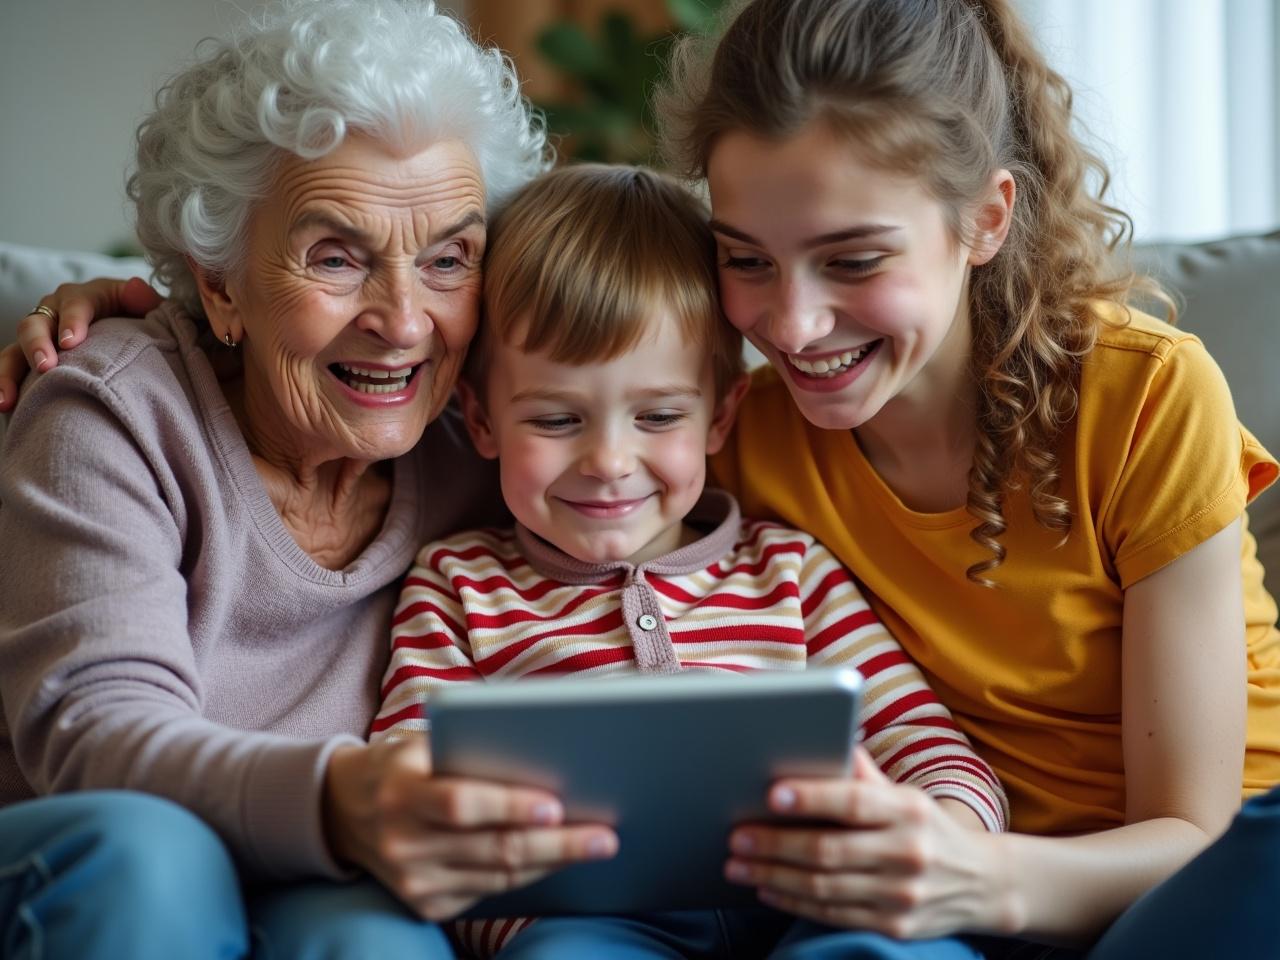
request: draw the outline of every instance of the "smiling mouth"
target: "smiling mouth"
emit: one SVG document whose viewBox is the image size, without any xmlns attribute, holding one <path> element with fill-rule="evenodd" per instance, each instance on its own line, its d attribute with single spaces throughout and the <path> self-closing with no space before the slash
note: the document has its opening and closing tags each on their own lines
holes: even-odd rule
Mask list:
<svg viewBox="0 0 1280 960">
<path fill-rule="evenodd" d="M 603 501 L 605 500 L 579 501 L 560 498 L 562 502 L 576 511 L 589 517 L 602 518 L 611 518 L 627 515 L 650 498 L 648 496 L 634 499 Z"/>
<path fill-rule="evenodd" d="M 353 390 L 367 394 L 393 394 L 407 389 L 407 385 L 422 364 L 414 365 L 398 368 L 374 368 L 335 362 L 328 367 L 336 377 Z"/>
<path fill-rule="evenodd" d="M 856 349 L 815 361 L 810 361 L 789 353 L 785 356 L 793 368 L 808 376 L 818 378 L 831 378 L 846 372 L 855 366 L 873 352 L 878 345 L 882 343 L 882 339 L 876 339 Z"/>
</svg>

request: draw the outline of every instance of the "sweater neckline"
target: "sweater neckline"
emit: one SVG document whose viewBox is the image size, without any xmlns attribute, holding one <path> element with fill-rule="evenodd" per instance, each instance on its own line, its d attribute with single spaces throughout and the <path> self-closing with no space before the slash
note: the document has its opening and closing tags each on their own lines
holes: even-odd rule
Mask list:
<svg viewBox="0 0 1280 960">
<path fill-rule="evenodd" d="M 536 572 L 547 578 L 574 585 L 601 583 L 621 573 L 627 582 L 651 574 L 666 576 L 686 575 L 705 569 L 728 553 L 737 541 L 741 525 L 740 511 L 736 500 L 727 492 L 717 489 L 704 490 L 685 522 L 715 524 L 712 530 L 694 542 L 640 564 L 632 564 L 624 560 L 607 563 L 587 563 L 570 556 L 518 523 L 515 524 L 515 538 L 520 551 Z"/>
</svg>

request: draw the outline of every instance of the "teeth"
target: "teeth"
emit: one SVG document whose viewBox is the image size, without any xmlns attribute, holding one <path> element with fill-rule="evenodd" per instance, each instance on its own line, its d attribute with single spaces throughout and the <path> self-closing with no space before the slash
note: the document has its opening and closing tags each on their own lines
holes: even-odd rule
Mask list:
<svg viewBox="0 0 1280 960">
<path fill-rule="evenodd" d="M 343 381 L 353 390 L 367 394 L 388 394 L 400 392 L 406 388 L 414 368 L 410 366 L 394 370 L 368 368 L 340 362 L 335 365 L 345 374 Z"/>
<path fill-rule="evenodd" d="M 359 392 L 370 394 L 385 394 L 399 392 L 407 387 L 407 379 L 398 379 L 389 383 L 383 384 L 373 384 L 361 382 L 348 382 L 349 386 Z"/>
<path fill-rule="evenodd" d="M 337 365 L 345 371 L 356 375 L 379 379 L 407 379 L 412 371 L 412 366 L 393 370 L 367 368 L 341 363 Z"/>
<path fill-rule="evenodd" d="M 825 378 L 829 378 L 844 372 L 852 365 L 863 358 L 875 343 L 874 341 L 854 351 L 847 351 L 837 356 L 829 357 L 823 360 L 809 361 L 793 355 L 787 355 L 788 361 L 797 369 L 809 375 Z"/>
</svg>

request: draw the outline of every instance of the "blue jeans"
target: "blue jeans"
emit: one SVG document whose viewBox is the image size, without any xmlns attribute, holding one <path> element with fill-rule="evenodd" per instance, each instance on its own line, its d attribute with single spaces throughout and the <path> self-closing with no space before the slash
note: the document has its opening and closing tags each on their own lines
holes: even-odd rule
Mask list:
<svg viewBox="0 0 1280 960">
<path fill-rule="evenodd" d="M 177 805 L 142 793 L 90 792 L 43 798 L 0 809 L 0 956 L 14 960 L 119 960 L 229 960 L 252 955 L 259 960 L 309 960 L 406 956 L 419 960 L 453 957 L 440 929 L 416 919 L 378 885 L 367 880 L 343 884 L 322 881 L 245 889 L 222 841 L 200 820 Z"/>
<path fill-rule="evenodd" d="M 831 930 L 762 907 L 753 909 L 685 911 L 620 917 L 561 917 L 540 919 L 514 937 L 499 955 L 500 960 L 653 960 L 825 960 L 880 957 L 884 960 L 981 960 L 982 954 L 958 937 L 924 941 L 897 941 L 870 932 Z"/>
</svg>

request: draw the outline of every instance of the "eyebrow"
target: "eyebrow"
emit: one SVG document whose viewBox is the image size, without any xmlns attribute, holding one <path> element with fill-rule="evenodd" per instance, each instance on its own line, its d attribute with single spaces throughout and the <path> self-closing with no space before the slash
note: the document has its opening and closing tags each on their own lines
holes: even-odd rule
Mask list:
<svg viewBox="0 0 1280 960">
<path fill-rule="evenodd" d="M 804 241 L 801 247 L 808 249 L 847 241 L 877 237 L 896 232 L 901 228 L 892 225 L 871 223 L 860 225 L 815 236 Z M 712 231 L 754 246 L 765 246 L 759 239 L 720 220 L 712 219 L 708 223 Z"/>
<path fill-rule="evenodd" d="M 372 241 L 368 234 L 356 227 L 342 221 L 325 211 L 313 210 L 303 213 L 292 226 L 290 230 L 291 234 L 306 229 L 317 226 L 340 237 L 348 242 L 365 247 L 372 246 Z M 473 209 L 432 239 L 434 243 L 438 243 L 456 236 L 474 225 L 485 226 L 485 218 L 482 212 Z"/>
<path fill-rule="evenodd" d="M 628 394 L 628 398 L 641 399 L 698 399 L 702 397 L 702 391 L 695 386 L 684 384 L 672 384 L 641 389 Z M 528 401 L 569 402 L 581 399 L 582 395 L 566 391 L 544 388 L 534 388 L 521 391 L 512 396 L 508 402 L 513 403 Z"/>
</svg>

